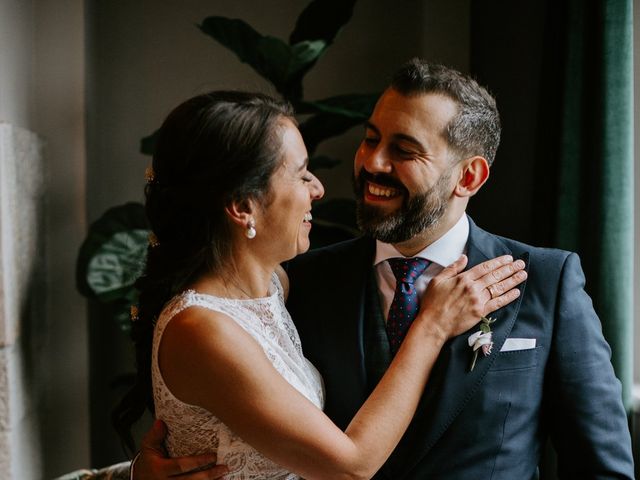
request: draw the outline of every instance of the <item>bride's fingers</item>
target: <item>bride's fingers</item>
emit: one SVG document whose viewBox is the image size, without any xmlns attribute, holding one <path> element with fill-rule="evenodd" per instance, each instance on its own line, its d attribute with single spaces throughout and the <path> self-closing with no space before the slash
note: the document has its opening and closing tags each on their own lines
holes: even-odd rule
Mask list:
<svg viewBox="0 0 640 480">
<path fill-rule="evenodd" d="M 493 270 L 477 280 L 477 285 L 488 293 L 490 298 L 494 298 L 509 290 L 526 279 L 525 264 L 521 259 L 505 265 Z"/>
<path fill-rule="evenodd" d="M 471 280 L 477 280 L 483 278 L 488 275 L 490 275 L 495 271 L 501 267 L 511 264 L 513 261 L 513 257 L 510 255 L 505 255 L 481 263 L 469 269 L 465 274 L 468 275 Z"/>
<path fill-rule="evenodd" d="M 485 290 L 488 296 L 487 301 L 498 297 L 509 291 L 524 281 L 528 276 L 527 272 L 523 270 L 519 270 L 512 275 L 501 281 L 490 285 L 485 288 Z"/>
<path fill-rule="evenodd" d="M 466 266 L 468 262 L 468 257 L 463 254 L 454 262 L 442 270 L 437 276 L 443 279 L 451 278 L 463 271 Z"/>
<path fill-rule="evenodd" d="M 483 311 L 483 316 L 486 316 L 492 312 L 499 309 L 518 298 L 520 295 L 520 290 L 515 288 L 508 291 L 504 294 L 492 299 L 485 303 Z"/>
</svg>

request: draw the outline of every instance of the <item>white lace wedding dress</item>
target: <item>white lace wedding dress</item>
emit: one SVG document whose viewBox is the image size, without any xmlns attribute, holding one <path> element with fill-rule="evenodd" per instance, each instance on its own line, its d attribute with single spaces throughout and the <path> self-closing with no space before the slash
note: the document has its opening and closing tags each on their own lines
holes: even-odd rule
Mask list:
<svg viewBox="0 0 640 480">
<path fill-rule="evenodd" d="M 262 455 L 239 437 L 217 418 L 203 408 L 181 402 L 170 391 L 164 382 L 158 366 L 158 345 L 168 322 L 178 313 L 191 306 L 197 306 L 224 313 L 233 319 L 261 345 L 265 353 L 276 369 L 287 381 L 317 406 L 322 409 L 324 401 L 322 380 L 319 373 L 303 355 L 298 334 L 289 314 L 285 308 L 282 287 L 275 273 L 271 282 L 270 295 L 264 298 L 244 300 L 221 298 L 189 290 L 175 297 L 165 306 L 155 326 L 152 355 L 152 375 L 156 417 L 164 421 L 168 428 L 166 446 L 170 456 L 181 456 L 212 452 L 217 452 L 218 463 L 227 465 L 231 472 L 223 478 L 231 480 L 260 479 L 281 479 L 291 480 L 300 478 L 286 471 Z"/>
</svg>

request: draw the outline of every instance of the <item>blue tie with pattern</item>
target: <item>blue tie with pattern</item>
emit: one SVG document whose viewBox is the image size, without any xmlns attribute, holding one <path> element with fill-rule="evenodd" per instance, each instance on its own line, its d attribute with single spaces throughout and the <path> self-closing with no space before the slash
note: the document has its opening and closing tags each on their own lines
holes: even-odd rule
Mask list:
<svg viewBox="0 0 640 480">
<path fill-rule="evenodd" d="M 389 339 L 390 349 L 393 356 L 396 353 L 419 309 L 419 300 L 414 285 L 415 280 L 425 271 L 430 262 L 422 258 L 414 257 L 416 258 L 390 258 L 388 261 L 396 278 L 396 287 L 393 300 L 391 304 L 387 320 L 387 334 Z"/>
</svg>

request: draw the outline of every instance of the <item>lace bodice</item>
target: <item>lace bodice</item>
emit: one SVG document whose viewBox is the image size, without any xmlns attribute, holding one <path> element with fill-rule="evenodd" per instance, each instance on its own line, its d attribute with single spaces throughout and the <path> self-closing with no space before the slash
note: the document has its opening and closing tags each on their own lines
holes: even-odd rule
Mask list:
<svg viewBox="0 0 640 480">
<path fill-rule="evenodd" d="M 186 404 L 175 397 L 164 383 L 158 364 L 158 345 L 168 323 L 175 315 L 192 306 L 197 306 L 224 313 L 233 319 L 258 342 L 278 372 L 294 387 L 320 408 L 324 407 L 324 397 L 322 381 L 319 373 L 303 355 L 298 333 L 284 304 L 283 292 L 278 277 L 274 273 L 271 285 L 270 296 L 262 298 L 245 300 L 221 298 L 189 290 L 173 298 L 162 311 L 155 326 L 152 355 L 152 375 L 156 417 L 164 421 L 168 428 L 166 446 L 170 456 L 181 456 L 212 452 L 217 452 L 218 463 L 227 465 L 231 472 L 223 478 L 231 480 L 258 479 L 274 479 L 291 480 L 299 478 L 272 462 L 246 443 L 210 412 L 198 406 Z"/>
</svg>

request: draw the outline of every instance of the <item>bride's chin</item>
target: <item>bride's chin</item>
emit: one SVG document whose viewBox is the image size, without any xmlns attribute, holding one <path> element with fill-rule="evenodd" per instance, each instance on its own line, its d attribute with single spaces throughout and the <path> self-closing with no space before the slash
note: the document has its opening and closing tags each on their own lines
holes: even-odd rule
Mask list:
<svg viewBox="0 0 640 480">
<path fill-rule="evenodd" d="M 294 256 L 294 257 L 298 255 L 302 254 L 308 251 L 310 247 L 310 242 L 308 238 L 304 243 L 299 243 L 297 247 L 297 252 Z"/>
</svg>

